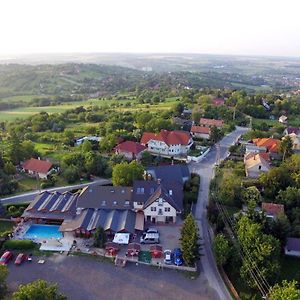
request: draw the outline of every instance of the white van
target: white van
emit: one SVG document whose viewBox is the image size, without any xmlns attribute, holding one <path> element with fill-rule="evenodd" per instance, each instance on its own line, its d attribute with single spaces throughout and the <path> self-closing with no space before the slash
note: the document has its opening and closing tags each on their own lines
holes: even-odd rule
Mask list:
<svg viewBox="0 0 300 300">
<path fill-rule="evenodd" d="M 160 243 L 159 238 L 159 234 L 157 233 L 143 233 L 140 239 L 140 243 L 143 244 L 158 244 Z"/>
</svg>

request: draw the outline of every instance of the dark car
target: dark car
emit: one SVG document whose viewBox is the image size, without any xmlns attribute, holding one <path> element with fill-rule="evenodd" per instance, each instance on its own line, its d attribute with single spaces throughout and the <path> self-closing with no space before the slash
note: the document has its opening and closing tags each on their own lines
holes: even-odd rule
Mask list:
<svg viewBox="0 0 300 300">
<path fill-rule="evenodd" d="M 178 266 L 181 266 L 183 263 L 183 261 L 181 249 L 177 248 L 175 248 L 173 254 L 174 260 L 174 264 Z"/>
<path fill-rule="evenodd" d="M 26 258 L 28 258 L 26 254 L 22 253 L 18 254 L 18 255 L 15 261 L 15 265 L 20 265 L 28 259 Z"/>
<path fill-rule="evenodd" d="M 0 261 L 0 265 L 7 265 L 9 262 L 13 257 L 13 256 L 12 252 L 8 251 L 7 251 L 1 256 Z"/>
</svg>

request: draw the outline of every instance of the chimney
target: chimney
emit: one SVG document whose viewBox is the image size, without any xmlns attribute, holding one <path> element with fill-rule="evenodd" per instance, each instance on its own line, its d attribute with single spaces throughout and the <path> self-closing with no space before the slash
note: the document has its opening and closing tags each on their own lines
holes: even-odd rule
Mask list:
<svg viewBox="0 0 300 300">
<path fill-rule="evenodd" d="M 161 184 L 161 179 L 159 178 L 157 178 L 157 184 Z"/>
</svg>

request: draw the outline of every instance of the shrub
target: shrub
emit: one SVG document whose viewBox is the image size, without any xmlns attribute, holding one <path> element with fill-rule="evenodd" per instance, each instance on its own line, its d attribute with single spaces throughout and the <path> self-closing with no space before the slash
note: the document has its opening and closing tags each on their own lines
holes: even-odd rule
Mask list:
<svg viewBox="0 0 300 300">
<path fill-rule="evenodd" d="M 9 240 L 4 242 L 3 247 L 4 249 L 17 250 L 27 250 L 35 248 L 36 244 L 33 241 L 29 240 Z"/>
</svg>

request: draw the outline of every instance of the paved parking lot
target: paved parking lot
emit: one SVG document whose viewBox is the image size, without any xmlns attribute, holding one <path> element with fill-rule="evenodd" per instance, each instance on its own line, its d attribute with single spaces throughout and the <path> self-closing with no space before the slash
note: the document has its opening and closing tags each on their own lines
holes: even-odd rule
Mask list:
<svg viewBox="0 0 300 300">
<path fill-rule="evenodd" d="M 31 263 L 27 263 L 19 267 L 9 264 L 9 270 L 8 283 L 9 289 L 14 290 L 20 283 L 27 283 L 37 279 L 42 279 L 52 282 L 58 282 L 61 292 L 67 295 L 69 300 L 77 300 L 86 299 L 90 300 L 103 299 L 132 299 L 178 299 L 217 300 L 219 299 L 214 290 L 210 288 L 205 278 L 201 275 L 196 279 L 192 280 L 185 275 L 179 272 L 171 270 L 158 270 L 157 268 L 141 265 L 127 264 L 125 268 L 117 268 L 113 264 L 106 262 L 98 262 L 94 258 L 71 256 L 65 256 L 58 254 L 47 258 L 44 265 L 37 264 L 36 260 Z"/>
</svg>

